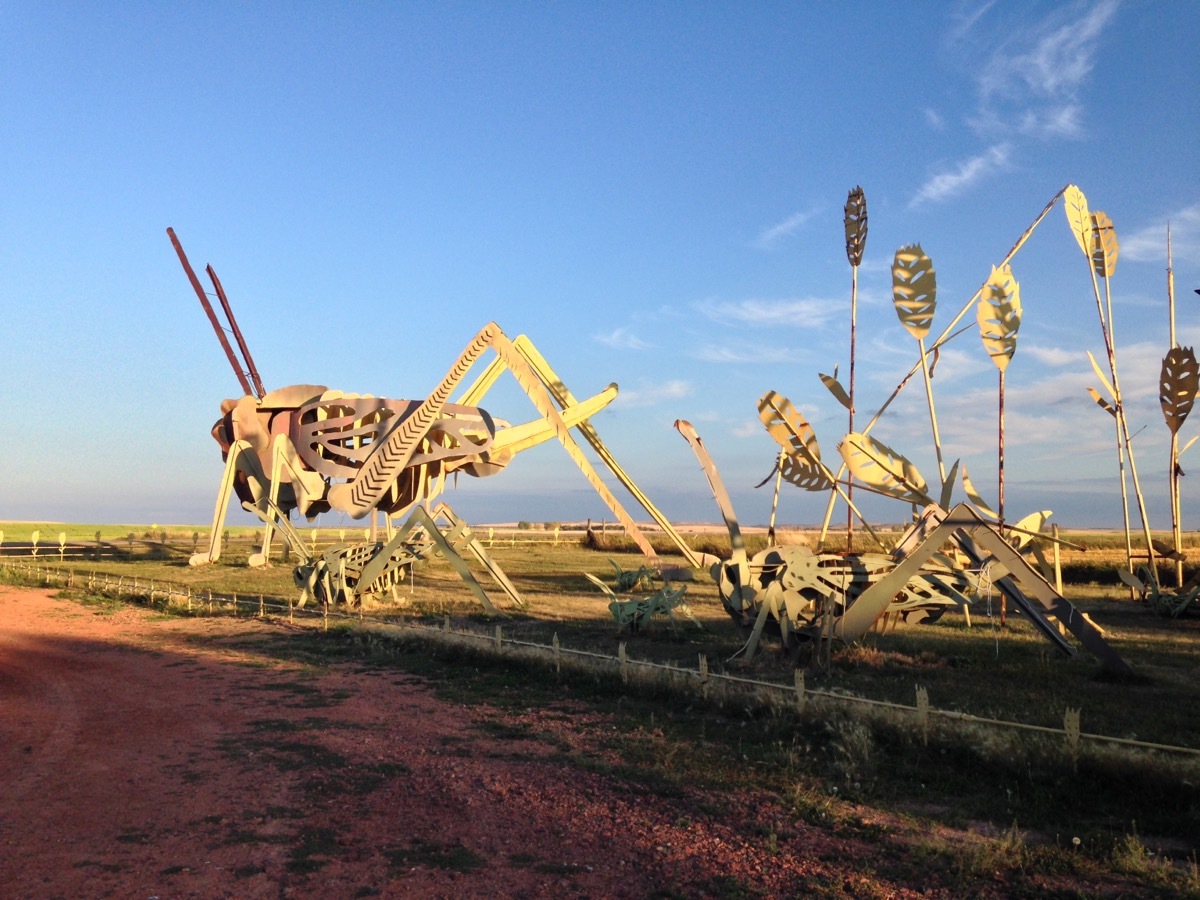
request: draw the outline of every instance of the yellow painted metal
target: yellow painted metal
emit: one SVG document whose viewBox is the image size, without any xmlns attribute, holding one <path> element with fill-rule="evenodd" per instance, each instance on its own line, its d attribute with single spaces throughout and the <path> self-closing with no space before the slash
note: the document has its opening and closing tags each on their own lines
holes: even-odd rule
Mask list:
<svg viewBox="0 0 1200 900">
<path fill-rule="evenodd" d="M 815 433 L 804 417 L 787 398 L 772 390 L 760 398 L 758 406 L 760 419 L 785 453 L 780 465 L 781 475 L 790 482 L 807 490 L 821 490 L 832 488 L 832 496 L 841 496 L 852 514 L 858 517 L 864 528 L 881 548 L 884 544 L 858 509 L 848 491 L 835 481 L 832 473 L 821 460 Z"/>
<path fill-rule="evenodd" d="M 892 270 L 893 303 L 900 321 L 914 338 L 922 340 L 929 334 L 936 308 L 936 273 L 931 260 L 918 243 L 902 247 L 895 251 Z"/>
<path fill-rule="evenodd" d="M 1110 278 L 1114 274 L 1119 252 L 1119 243 L 1112 220 L 1102 211 L 1097 211 L 1091 215 L 1092 228 L 1091 233 L 1092 246 L 1091 259 L 1094 270 L 1099 277 Z"/>
<path fill-rule="evenodd" d="M 593 425 L 585 419 L 576 427 L 607 467 L 672 541 L 691 567 L 698 568 L 708 564 L 703 554 L 699 555 L 689 547 L 664 514 L 653 504 L 621 466 L 604 443 Z M 572 394 L 531 341 L 524 336 L 520 336 L 514 343 L 517 350 L 542 380 L 556 401 L 565 408 L 577 404 Z"/>
<path fill-rule="evenodd" d="M 555 437 L 554 425 L 544 418 L 519 425 L 498 429 L 492 444 L 493 451 L 508 451 L 514 454 L 542 443 Z M 576 427 L 607 407 L 617 395 L 618 391 L 617 385 L 612 384 L 606 390 L 583 401 L 566 407 L 561 412 L 562 418 L 567 427 Z"/>
<path fill-rule="evenodd" d="M 828 490 L 833 484 L 832 475 L 821 460 L 819 447 L 814 430 L 804 417 L 787 398 L 773 391 L 769 391 L 758 401 L 758 413 L 769 434 L 779 443 L 790 465 L 786 469 L 781 464 L 780 469 L 786 479 L 808 490 Z"/>
<path fill-rule="evenodd" d="M 448 504 L 440 502 L 430 512 L 430 518 L 436 527 L 439 521 L 444 520 L 459 534 L 463 545 L 488 572 L 491 578 L 496 582 L 515 605 L 522 608 L 527 604 L 499 565 L 490 555 L 464 520 L 460 519 Z"/>
<path fill-rule="evenodd" d="M 998 268 L 994 267 L 977 306 L 977 319 L 983 344 L 989 356 L 999 371 L 1004 372 L 1015 351 L 1018 332 L 1022 313 L 1020 295 L 1020 287 L 1009 266 Z"/>
<path fill-rule="evenodd" d="M 1068 185 L 1063 191 L 1064 208 L 1070 230 L 1081 250 L 1087 258 L 1091 259 L 1093 246 L 1092 237 L 1092 222 L 1088 202 L 1082 191 L 1076 185 Z"/>
<path fill-rule="evenodd" d="M 931 260 L 918 243 L 900 248 L 895 252 L 892 271 L 893 281 L 893 303 L 901 323 L 917 339 L 939 477 L 943 494 L 953 487 L 953 478 L 946 475 L 932 386 L 932 370 L 925 344 L 936 310 L 937 287 L 935 270 Z"/>
<path fill-rule="evenodd" d="M 853 476 L 881 493 L 910 502 L 926 505 L 933 502 L 928 493 L 928 486 L 918 470 L 908 459 L 886 445 L 865 434 L 848 434 L 839 446 L 839 450 Z"/>
<path fill-rule="evenodd" d="M 1010 595 L 1048 638 L 1063 646 L 1061 635 L 1045 621 L 1044 615 L 1051 615 L 1110 671 L 1126 674 L 1131 673 L 1130 667 L 1104 639 L 1098 628 L 1049 584 L 1005 539 L 996 527 L 984 521 L 978 513 L 965 504 L 959 504 L 928 532 L 918 546 L 886 576 L 869 588 L 840 620 L 836 634 L 844 639 L 852 640 L 866 632 L 887 607 L 889 601 L 913 573 L 948 540 L 954 539 L 974 555 L 978 564 L 989 558 L 1004 566 L 1009 572 L 998 586 L 1014 591 Z"/>
<path fill-rule="evenodd" d="M 258 500 L 267 495 L 264 486 L 266 481 L 261 464 L 250 443 L 244 440 L 234 441 L 229 449 L 223 474 L 218 490 L 207 551 L 194 554 L 189 560 L 189 564 L 195 566 L 216 562 L 220 556 L 227 509 L 234 491 L 234 481 L 239 473 L 244 474 Z"/>
<path fill-rule="evenodd" d="M 694 427 L 685 420 L 676 420 L 675 427 L 688 442 L 702 467 L 729 533 L 732 553 L 729 562 L 716 562 L 712 568 L 712 575 L 728 605 L 735 611 L 746 611 L 752 606 L 754 597 L 749 578 L 748 558 L 739 524 L 730 499 L 717 470 Z"/>
<path fill-rule="evenodd" d="M 376 506 L 406 467 L 443 407 L 471 366 L 502 334 L 496 323 L 489 323 L 477 334 L 429 397 L 382 440 L 377 445 L 352 481 L 331 486 L 328 495 L 331 506 L 356 518 L 364 517 Z"/>
</svg>

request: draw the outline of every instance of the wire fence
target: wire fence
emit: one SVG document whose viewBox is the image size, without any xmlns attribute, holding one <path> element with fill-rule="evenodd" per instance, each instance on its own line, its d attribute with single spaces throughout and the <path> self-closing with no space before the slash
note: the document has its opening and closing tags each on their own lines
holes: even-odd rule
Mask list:
<svg viewBox="0 0 1200 900">
<path fill-rule="evenodd" d="M 354 623 L 371 635 L 409 637 L 432 641 L 466 643 L 483 652 L 502 656 L 506 648 L 520 648 L 559 670 L 575 660 L 586 664 L 577 667 L 585 670 L 598 665 L 617 674 L 628 684 L 634 671 L 656 671 L 706 697 L 711 685 L 748 686 L 800 707 L 811 702 L 892 711 L 911 718 L 914 726 L 927 734 L 933 720 L 1035 733 L 1063 741 L 1072 754 L 1085 742 L 1200 758 L 1200 749 L 1090 733 L 1081 731 L 1079 709 L 1065 709 L 1063 728 L 1035 725 L 931 707 L 926 690 L 918 686 L 914 706 L 806 687 L 804 671 L 797 669 L 791 684 L 710 671 L 706 656 L 699 655 L 697 669 L 630 658 L 625 642 L 619 643 L 617 656 L 562 646 L 556 632 L 549 645 L 505 636 L 500 623 L 490 631 L 453 628 L 448 615 L 438 625 L 408 620 L 386 620 L 326 607 L 299 606 L 295 601 L 250 594 L 221 594 L 153 580 L 91 572 L 86 574 L 9 559 L 0 559 L 0 567 L 34 582 L 135 600 L 143 598 L 151 605 L 160 600 L 167 607 L 177 605 L 197 614 L 286 618 L 289 623 L 311 624 L 328 631 L 330 620 Z"/>
</svg>

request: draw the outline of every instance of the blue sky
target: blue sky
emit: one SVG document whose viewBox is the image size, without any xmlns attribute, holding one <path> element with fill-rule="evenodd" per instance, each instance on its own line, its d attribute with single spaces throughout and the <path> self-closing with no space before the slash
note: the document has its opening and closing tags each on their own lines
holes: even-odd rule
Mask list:
<svg viewBox="0 0 1200 900">
<path fill-rule="evenodd" d="M 857 394 L 860 424 L 917 360 L 916 345 L 892 312 L 890 266 L 896 248 L 919 241 L 938 269 L 937 335 L 1061 186 L 1074 182 L 1114 220 L 1122 248 L 1113 286 L 1121 378 L 1154 527 L 1166 528 L 1167 434 L 1157 402 L 1158 365 L 1167 348 L 1165 233 L 1172 224 L 1180 343 L 1200 340 L 1200 55 L 1200 7 L 1195 2 L 433 4 L 11 3 L 0 6 L 0 295 L 5 313 L 0 375 L 7 424 L 0 440 L 0 519 L 207 523 L 222 463 L 208 431 L 236 383 L 164 234 L 173 225 L 198 270 L 210 262 L 222 279 L 268 389 L 303 382 L 392 397 L 423 399 L 481 325 L 495 319 L 511 337 L 526 332 L 580 397 L 618 381 L 622 395 L 593 422 L 627 469 L 675 520 L 717 519 L 702 472 L 672 422 L 691 419 L 716 458 L 744 523 L 766 522 L 771 496 L 751 487 L 770 471 L 775 445 L 756 420 L 755 401 L 769 388 L 788 395 L 814 425 L 825 457 L 833 459 L 847 419 L 817 375 L 847 368 L 850 273 L 843 246 L 842 205 L 854 185 L 865 188 L 871 226 L 859 279 Z M 1087 265 L 1057 208 L 1013 261 L 1025 311 L 1016 354 L 1008 370 L 1006 488 L 1009 517 L 1048 508 L 1065 527 L 1120 524 L 1113 424 L 1085 393 L 1096 381 L 1085 353 L 1104 354 Z M 448 499 L 474 522 L 605 517 L 605 509 L 556 443 L 526 453 L 494 480 L 462 479 Z M 948 459 L 963 458 L 984 494 L 995 497 L 996 374 L 973 328 L 945 347 L 933 381 Z M 914 381 L 872 433 L 936 478 L 923 391 Z M 784 487 L 782 521 L 819 522 L 825 497 Z M 483 402 L 494 415 L 518 422 L 534 411 L 510 380 Z M 867 506 L 877 521 L 900 521 L 904 508 L 887 501 Z M 1185 526 L 1200 527 L 1192 485 L 1184 478 Z"/>
</svg>

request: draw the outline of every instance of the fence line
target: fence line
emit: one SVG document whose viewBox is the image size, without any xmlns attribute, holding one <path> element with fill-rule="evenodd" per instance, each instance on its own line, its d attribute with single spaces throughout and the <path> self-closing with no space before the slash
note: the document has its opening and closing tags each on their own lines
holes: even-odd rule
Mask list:
<svg viewBox="0 0 1200 900">
<path fill-rule="evenodd" d="M 105 558 L 116 560 L 131 560 L 140 556 L 185 557 L 197 552 L 200 546 L 206 544 L 207 538 L 202 536 L 199 541 L 193 541 L 190 549 L 184 546 L 187 542 L 164 541 L 157 538 L 133 538 L 115 537 L 99 541 L 80 539 L 63 542 L 56 540 L 10 542 L 7 546 L 0 539 L 0 559 L 25 559 L 33 561 L 55 560 L 59 562 L 97 560 Z M 494 534 L 476 535 L 476 539 L 489 549 L 533 545 L 557 546 L 583 543 L 586 533 L 573 531 L 560 534 L 549 532 L 544 538 L 523 532 L 505 532 Z M 319 544 L 304 543 L 305 547 L 314 553 L 337 546 L 346 541 L 322 539 Z M 252 549 L 261 544 L 261 537 L 247 541 L 243 536 L 233 539 L 225 538 L 226 546 L 245 544 Z M 282 554 L 284 559 L 288 558 L 289 548 L 275 544 L 272 555 Z"/>
<path fill-rule="evenodd" d="M 962 724 L 989 726 L 1051 735 L 1063 739 L 1073 752 L 1081 741 L 1200 757 L 1200 749 L 1083 732 L 1079 730 L 1079 710 L 1066 709 L 1063 729 L 979 716 L 967 713 L 930 707 L 925 689 L 917 687 L 917 702 L 913 706 L 834 692 L 807 689 L 803 673 L 797 669 L 793 685 L 709 671 L 706 658 L 700 654 L 698 669 L 628 658 L 624 641 L 619 644 L 617 656 L 561 646 L 556 633 L 550 645 L 503 636 L 502 625 L 496 625 L 492 635 L 451 628 L 449 616 L 445 616 L 441 625 L 371 619 L 371 630 L 454 637 L 501 653 L 505 645 L 525 648 L 550 657 L 558 666 L 564 656 L 614 663 L 625 680 L 631 668 L 657 670 L 694 679 L 703 690 L 709 682 L 745 685 L 793 696 L 799 706 L 811 700 L 893 710 L 914 716 L 918 725 L 927 731 L 929 719 L 937 718 Z M 157 597 L 169 605 L 177 598 L 191 612 L 198 607 L 211 613 L 230 606 L 236 618 L 239 608 L 249 608 L 249 615 L 265 616 L 270 609 L 294 624 L 296 618 L 318 620 L 327 631 L 329 618 L 365 624 L 364 616 L 324 608 L 299 607 L 290 599 L 286 602 L 260 594 L 222 596 L 211 591 L 195 592 L 189 587 L 131 577 L 92 573 L 85 575 L 0 558 L 0 568 L 26 573 L 48 584 L 56 580 L 68 588 L 106 589 L 131 598 L 145 596 L 152 605 Z"/>
</svg>

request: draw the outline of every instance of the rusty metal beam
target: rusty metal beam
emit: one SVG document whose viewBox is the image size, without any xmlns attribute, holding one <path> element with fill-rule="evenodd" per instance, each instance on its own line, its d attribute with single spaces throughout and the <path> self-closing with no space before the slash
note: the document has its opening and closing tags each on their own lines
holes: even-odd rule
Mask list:
<svg viewBox="0 0 1200 900">
<path fill-rule="evenodd" d="M 251 395 L 254 391 L 233 350 L 203 288 L 188 260 L 180 243 L 172 228 L 168 227 L 167 233 L 186 273 L 201 303 L 233 369 L 242 387 L 244 394 Z"/>
</svg>

